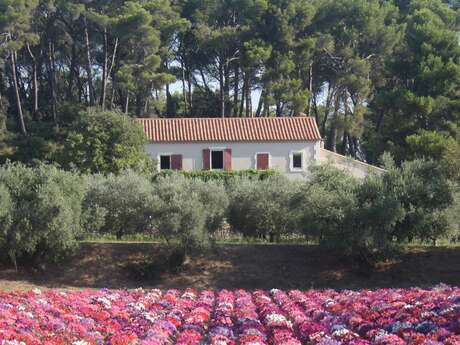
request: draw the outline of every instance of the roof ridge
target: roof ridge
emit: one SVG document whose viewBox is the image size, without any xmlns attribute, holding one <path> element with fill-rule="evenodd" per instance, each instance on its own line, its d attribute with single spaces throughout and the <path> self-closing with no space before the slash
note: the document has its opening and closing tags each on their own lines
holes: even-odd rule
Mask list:
<svg viewBox="0 0 460 345">
<path fill-rule="evenodd" d="M 153 142 L 256 142 L 279 141 L 317 141 L 322 139 L 315 118 L 313 117 L 301 116 L 303 117 L 266 117 L 250 118 L 238 117 L 216 118 L 199 118 L 195 117 L 183 118 L 138 118 L 134 120 L 138 122 L 143 126 L 146 136 Z"/>
<path fill-rule="evenodd" d="M 166 117 L 139 117 L 134 120 L 255 120 L 270 119 L 274 120 L 291 119 L 291 120 L 298 119 L 311 119 L 315 117 L 311 116 L 297 116 L 275 117 L 268 117 L 264 116 L 264 117 L 212 117 L 176 117 L 172 118 Z"/>
</svg>

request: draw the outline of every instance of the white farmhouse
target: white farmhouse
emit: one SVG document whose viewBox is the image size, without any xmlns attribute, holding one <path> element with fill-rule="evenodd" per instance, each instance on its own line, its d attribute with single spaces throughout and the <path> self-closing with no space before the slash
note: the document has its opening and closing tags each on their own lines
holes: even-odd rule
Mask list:
<svg viewBox="0 0 460 345">
<path fill-rule="evenodd" d="M 329 161 L 338 167 L 347 170 L 355 176 L 362 177 L 368 174 L 372 170 L 380 169 L 336 154 L 322 148 L 322 139 L 315 119 L 311 117 L 301 116 L 295 117 L 222 118 L 145 118 L 136 120 L 143 126 L 146 135 L 150 142 L 146 147 L 147 152 L 157 161 L 159 169 L 184 170 L 188 171 L 197 170 L 218 170 L 273 169 L 293 178 L 307 176 L 309 168 L 312 164 Z"/>
</svg>

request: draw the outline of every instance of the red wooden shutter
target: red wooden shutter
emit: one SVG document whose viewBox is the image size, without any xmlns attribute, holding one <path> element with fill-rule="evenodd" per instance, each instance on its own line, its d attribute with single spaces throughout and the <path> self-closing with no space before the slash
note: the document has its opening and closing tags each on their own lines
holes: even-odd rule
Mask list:
<svg viewBox="0 0 460 345">
<path fill-rule="evenodd" d="M 261 153 L 257 154 L 257 169 L 260 170 L 265 170 L 269 169 L 269 154 L 265 153 Z"/>
<path fill-rule="evenodd" d="M 227 148 L 227 149 L 224 150 L 224 170 L 229 171 L 233 170 L 232 169 L 232 150 Z"/>
<path fill-rule="evenodd" d="M 176 155 L 171 155 L 171 169 L 174 170 L 182 170 L 182 155 L 178 154 L 174 154 Z"/>
<path fill-rule="evenodd" d="M 203 170 L 210 170 L 210 149 L 203 149 Z"/>
</svg>

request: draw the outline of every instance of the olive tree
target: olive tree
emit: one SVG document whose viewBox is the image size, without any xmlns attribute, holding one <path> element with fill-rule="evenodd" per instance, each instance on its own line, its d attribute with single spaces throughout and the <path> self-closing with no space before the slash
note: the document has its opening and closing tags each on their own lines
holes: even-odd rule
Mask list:
<svg viewBox="0 0 460 345">
<path fill-rule="evenodd" d="M 8 226 L 2 226 L 2 246 L 17 269 L 17 258 L 28 257 L 34 259 L 47 259 L 56 260 L 67 254 L 77 246 L 77 238 L 81 233 L 81 206 L 85 191 L 84 179 L 76 174 L 60 170 L 53 166 L 41 165 L 35 168 L 27 167 L 21 164 L 7 164 L 0 168 L 0 185 L 3 185 L 2 202 L 7 203 L 9 193 L 11 214 L 8 218 L 10 222 Z"/>
<path fill-rule="evenodd" d="M 263 237 L 270 236 L 270 240 L 279 240 L 281 235 L 288 233 L 293 231 L 293 213 L 290 205 L 291 199 L 301 183 L 289 180 L 282 176 L 273 176 L 261 181 L 257 181 L 245 179 L 235 179 L 228 186 L 230 201 L 228 220 L 234 229 L 249 237 Z"/>
<path fill-rule="evenodd" d="M 166 177 L 160 178 L 154 183 L 155 211 L 152 221 L 152 225 L 168 243 L 178 246 L 185 252 L 205 246 L 208 241 L 208 233 L 206 229 L 207 216 L 205 207 L 201 200 L 202 195 L 199 190 L 191 180 L 177 174 Z"/>
<path fill-rule="evenodd" d="M 111 174 L 106 176 L 98 174 L 94 175 L 88 177 L 88 190 L 84 202 L 85 228 L 90 232 L 94 232 L 114 234 L 120 240 L 124 235 L 145 232 L 149 228 L 153 212 L 155 205 L 155 201 L 152 184 L 147 177 L 132 171 L 127 170 L 117 175 Z"/>
</svg>

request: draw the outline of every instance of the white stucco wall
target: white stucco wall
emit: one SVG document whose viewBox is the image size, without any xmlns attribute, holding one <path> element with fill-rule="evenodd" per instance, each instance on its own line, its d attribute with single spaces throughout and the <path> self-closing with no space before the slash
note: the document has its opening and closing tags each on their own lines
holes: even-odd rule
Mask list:
<svg viewBox="0 0 460 345">
<path fill-rule="evenodd" d="M 285 174 L 289 177 L 296 178 L 302 178 L 308 171 L 308 167 L 319 159 L 320 141 L 315 142 L 234 142 L 222 143 L 214 142 L 192 143 L 153 143 L 146 145 L 146 150 L 152 158 L 159 161 L 159 155 L 180 154 L 183 156 L 183 170 L 202 170 L 203 166 L 203 160 L 202 155 L 203 149 L 223 149 L 227 148 L 232 149 L 232 169 L 237 170 L 252 169 L 256 168 L 256 153 L 270 153 L 270 168 Z M 291 168 L 291 156 L 293 152 L 303 152 L 303 169 L 299 171 L 293 171 Z"/>
<path fill-rule="evenodd" d="M 328 163 L 332 164 L 339 169 L 345 171 L 358 178 L 363 178 L 372 173 L 379 174 L 383 173 L 384 169 L 371 165 L 362 162 L 357 160 L 352 159 L 322 148 L 320 148 L 318 152 L 318 163 Z"/>
</svg>

